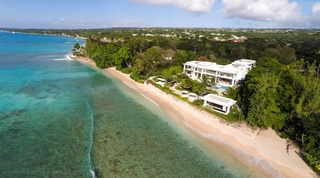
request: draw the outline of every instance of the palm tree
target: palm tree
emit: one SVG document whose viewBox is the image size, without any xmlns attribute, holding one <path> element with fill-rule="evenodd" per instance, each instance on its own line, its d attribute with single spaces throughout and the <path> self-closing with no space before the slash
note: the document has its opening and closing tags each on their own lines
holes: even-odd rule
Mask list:
<svg viewBox="0 0 320 178">
<path fill-rule="evenodd" d="M 208 58 L 208 53 L 211 46 L 211 43 L 209 42 L 208 41 L 205 45 L 207 50 L 206 53 L 206 58 Z"/>
</svg>

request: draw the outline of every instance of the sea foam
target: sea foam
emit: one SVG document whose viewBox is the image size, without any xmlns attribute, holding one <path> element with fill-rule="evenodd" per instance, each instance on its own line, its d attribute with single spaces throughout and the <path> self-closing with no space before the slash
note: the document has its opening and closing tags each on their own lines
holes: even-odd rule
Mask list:
<svg viewBox="0 0 320 178">
<path fill-rule="evenodd" d="M 89 169 L 89 170 L 92 178 L 93 178 L 97 177 L 95 176 L 95 172 L 92 169 L 92 165 L 91 154 L 93 142 L 94 126 L 94 117 L 93 112 L 91 106 L 89 102 L 87 102 L 87 106 L 90 113 L 91 125 L 90 140 L 90 144 L 88 152 Z"/>
<path fill-rule="evenodd" d="M 132 89 L 137 90 L 137 88 L 130 84 L 124 81 L 122 81 L 125 85 Z"/>
<path fill-rule="evenodd" d="M 60 61 L 69 61 L 74 60 L 68 55 L 66 55 L 62 58 L 57 58 L 51 59 L 49 60 Z"/>
<path fill-rule="evenodd" d="M 140 93 L 143 97 L 150 101 L 157 106 L 160 107 L 157 103 L 150 98 L 141 93 Z"/>
</svg>

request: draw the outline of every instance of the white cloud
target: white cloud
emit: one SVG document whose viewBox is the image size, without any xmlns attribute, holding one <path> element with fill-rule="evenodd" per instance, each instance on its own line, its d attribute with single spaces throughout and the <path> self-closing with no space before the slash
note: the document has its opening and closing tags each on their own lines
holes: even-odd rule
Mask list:
<svg viewBox="0 0 320 178">
<path fill-rule="evenodd" d="M 318 2 L 314 4 L 312 8 L 312 14 L 310 18 L 310 26 L 313 27 L 320 27 L 320 2 Z"/>
<path fill-rule="evenodd" d="M 289 0 L 231 0 L 222 0 L 223 6 L 224 6 L 223 11 L 225 18 L 241 18 L 251 20 L 259 21 L 263 21 L 278 22 L 284 25 L 304 26 L 304 18 L 302 14 L 298 2 L 289 2 Z"/>
<path fill-rule="evenodd" d="M 320 12 L 320 2 L 318 2 L 314 4 L 312 8 L 312 13 L 315 14 Z"/>
<path fill-rule="evenodd" d="M 159 5 L 172 5 L 185 10 L 196 13 L 204 13 L 209 12 L 216 1 L 217 0 L 133 0 L 131 1 L 138 2 L 147 3 Z"/>
</svg>

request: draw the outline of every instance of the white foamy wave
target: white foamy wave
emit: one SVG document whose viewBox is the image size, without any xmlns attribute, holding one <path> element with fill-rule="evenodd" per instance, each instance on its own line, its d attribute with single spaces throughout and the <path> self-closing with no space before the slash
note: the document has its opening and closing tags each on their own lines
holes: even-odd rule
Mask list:
<svg viewBox="0 0 320 178">
<path fill-rule="evenodd" d="M 87 102 L 87 105 L 91 121 L 91 126 L 90 139 L 90 143 L 88 151 L 88 157 L 89 165 L 90 169 L 89 170 L 92 177 L 93 178 L 97 177 L 95 176 L 95 172 L 92 169 L 91 151 L 92 151 L 93 140 L 94 124 L 94 116 L 91 106 L 89 102 Z"/>
<path fill-rule="evenodd" d="M 156 106 L 160 107 L 157 103 L 150 98 L 141 93 L 140 94 L 148 100 L 155 104 Z"/>
<path fill-rule="evenodd" d="M 70 61 L 72 59 L 64 58 L 59 58 L 57 59 L 52 59 L 50 60 L 59 61 Z"/>
<path fill-rule="evenodd" d="M 49 60 L 60 61 L 69 61 L 74 60 L 68 55 L 64 56 L 66 57 L 60 58 L 51 59 Z"/>
<path fill-rule="evenodd" d="M 95 173 L 93 170 L 90 170 L 91 176 L 92 178 L 96 178 Z"/>
<path fill-rule="evenodd" d="M 137 88 L 130 84 L 124 81 L 122 81 L 125 85 L 132 89 L 137 90 Z"/>
</svg>

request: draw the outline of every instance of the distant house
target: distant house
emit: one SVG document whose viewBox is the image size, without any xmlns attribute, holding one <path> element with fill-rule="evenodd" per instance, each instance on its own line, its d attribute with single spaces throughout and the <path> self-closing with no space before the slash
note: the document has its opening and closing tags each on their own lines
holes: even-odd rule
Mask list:
<svg viewBox="0 0 320 178">
<path fill-rule="evenodd" d="M 200 99 L 204 100 L 204 105 L 202 106 L 208 106 L 214 110 L 223 114 L 228 114 L 232 108 L 232 107 L 236 102 L 236 101 L 231 99 L 220 96 L 213 94 L 209 94 L 205 96 Z"/>
<path fill-rule="evenodd" d="M 218 83 L 222 85 L 229 86 L 235 86 L 240 83 L 239 82 L 245 78 L 245 76 L 248 72 L 250 70 L 256 65 L 256 61 L 252 60 L 245 59 L 235 60 L 232 64 L 224 65 L 219 65 L 213 62 L 195 61 L 190 61 L 183 64 L 184 66 L 183 72 L 191 78 L 195 80 L 202 80 L 204 75 L 205 75 L 210 78 L 214 78 L 214 82 L 217 84 Z"/>
</svg>

